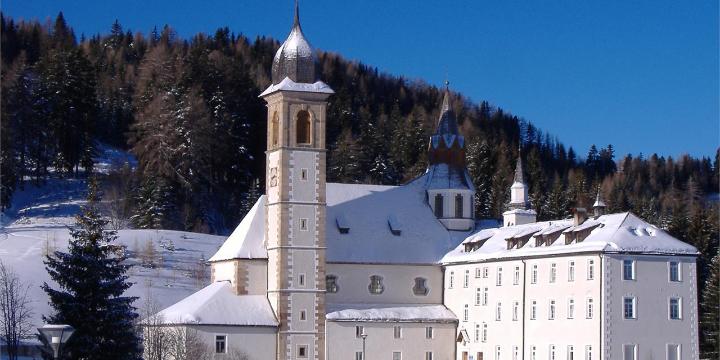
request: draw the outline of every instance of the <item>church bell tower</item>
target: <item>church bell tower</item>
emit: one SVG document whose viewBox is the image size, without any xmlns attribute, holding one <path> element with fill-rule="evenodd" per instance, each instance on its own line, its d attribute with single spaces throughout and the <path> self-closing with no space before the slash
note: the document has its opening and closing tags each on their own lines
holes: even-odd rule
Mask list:
<svg viewBox="0 0 720 360">
<path fill-rule="evenodd" d="M 294 23 L 290 34 L 275 55 L 272 66 L 272 83 L 260 96 L 267 102 L 268 116 L 267 120 L 266 183 L 267 204 L 266 209 L 266 232 L 268 259 L 268 298 L 279 322 L 277 341 L 277 359 L 325 359 L 325 264 L 326 242 L 325 238 L 326 208 L 326 149 L 325 138 L 327 98 L 333 93 L 329 86 L 318 80 L 315 73 L 315 55 L 300 26 L 298 7 L 296 3 Z"/>
</svg>

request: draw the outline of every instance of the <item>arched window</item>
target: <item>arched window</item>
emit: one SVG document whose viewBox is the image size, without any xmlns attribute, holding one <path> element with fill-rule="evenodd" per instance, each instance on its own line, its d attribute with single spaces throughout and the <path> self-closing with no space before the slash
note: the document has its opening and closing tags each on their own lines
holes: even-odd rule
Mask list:
<svg viewBox="0 0 720 360">
<path fill-rule="evenodd" d="M 273 147 L 277 146 L 279 142 L 279 121 L 277 113 L 274 113 L 271 123 L 271 143 Z"/>
<path fill-rule="evenodd" d="M 380 294 L 384 291 L 384 287 L 382 283 L 382 277 L 378 275 L 374 275 L 370 276 L 370 284 L 368 287 L 370 293 L 373 294 Z"/>
<path fill-rule="evenodd" d="M 443 216 L 443 196 L 440 194 L 436 194 L 434 199 L 435 203 L 435 209 L 434 207 L 435 212 L 435 216 L 438 218 L 442 218 Z"/>
<path fill-rule="evenodd" d="M 456 194 L 455 199 L 455 217 L 458 218 L 463 218 L 463 196 L 460 194 Z"/>
<path fill-rule="evenodd" d="M 333 275 L 327 275 L 326 278 L 326 291 L 329 293 L 337 293 L 339 289 L 338 287 L 337 280 L 337 276 Z"/>
<path fill-rule="evenodd" d="M 429 290 L 428 290 L 426 282 L 427 282 L 425 278 L 424 278 L 419 277 L 414 279 L 415 285 L 414 283 L 413 292 L 414 294 L 420 296 L 425 296 L 428 294 Z"/>
<path fill-rule="evenodd" d="M 307 111 L 303 110 L 297 113 L 296 132 L 296 144 L 310 144 L 311 140 L 311 128 L 310 115 Z"/>
</svg>

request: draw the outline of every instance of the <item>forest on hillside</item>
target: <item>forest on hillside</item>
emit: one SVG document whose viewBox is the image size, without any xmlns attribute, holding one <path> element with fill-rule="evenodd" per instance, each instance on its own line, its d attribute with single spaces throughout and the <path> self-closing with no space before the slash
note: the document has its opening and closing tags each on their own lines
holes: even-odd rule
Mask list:
<svg viewBox="0 0 720 360">
<path fill-rule="evenodd" d="M 86 176 L 93 167 L 93 156 L 101 143 L 130 151 L 138 160 L 137 168 L 120 166 L 103 179 L 103 191 L 110 212 L 120 226 L 175 229 L 224 234 L 231 230 L 263 191 L 266 120 L 264 101 L 257 96 L 270 84 L 270 66 L 279 41 L 264 37 L 250 39 L 221 27 L 212 35 L 198 34 L 190 39 L 180 39 L 168 25 L 147 34 L 125 30 L 119 22 L 110 25 L 108 34 L 78 37 L 60 14 L 53 22 L 17 21 L 3 15 L 1 20 L 2 76 L 0 171 L 1 207 L 8 207 L 14 190 L 28 182 L 41 183 L 51 176 Z M 709 275 L 711 258 L 718 252 L 718 200 L 720 153 L 715 148 L 715 159 L 647 154 L 617 156 L 612 145 L 593 146 L 581 154 L 523 118 L 487 102 L 474 103 L 455 92 L 453 104 L 461 131 L 467 138 L 467 164 L 477 190 L 476 213 L 481 218 L 499 218 L 505 209 L 518 153 L 522 156 L 532 204 L 540 220 L 569 217 L 572 206 L 590 206 L 599 188 L 612 212 L 631 211 L 699 248 L 700 284 Z M 329 100 L 327 132 L 328 154 L 328 181 L 385 184 L 400 184 L 425 172 L 428 140 L 438 116 L 443 89 L 419 81 L 383 73 L 371 66 L 348 60 L 337 54 L 319 51 L 317 64 L 319 76 L 337 92 Z"/>
</svg>

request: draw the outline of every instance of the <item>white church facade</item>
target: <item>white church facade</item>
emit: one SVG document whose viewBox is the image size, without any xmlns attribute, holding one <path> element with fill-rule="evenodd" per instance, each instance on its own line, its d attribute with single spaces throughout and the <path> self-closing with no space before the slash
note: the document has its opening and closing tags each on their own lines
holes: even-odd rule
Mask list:
<svg viewBox="0 0 720 360">
<path fill-rule="evenodd" d="M 528 201 L 519 158 L 509 206 L 501 224 L 475 221 L 474 187 L 465 167 L 464 137 L 459 133 L 447 88 L 435 132 L 429 140 L 429 165 L 425 174 L 401 186 L 326 183 L 326 107 L 333 90 L 316 77 L 314 52 L 302 33 L 296 8 L 294 28 L 273 59 L 272 84 L 260 96 L 268 103 L 266 194 L 262 196 L 210 261 L 213 275 L 210 285 L 157 314 L 165 325 L 193 331 L 211 350 L 215 359 L 230 359 L 241 353 L 248 359 L 528 360 L 663 359 L 698 359 L 696 249 L 630 213 L 606 214 L 599 194 L 592 215 L 578 208 L 573 219 L 537 222 Z"/>
</svg>

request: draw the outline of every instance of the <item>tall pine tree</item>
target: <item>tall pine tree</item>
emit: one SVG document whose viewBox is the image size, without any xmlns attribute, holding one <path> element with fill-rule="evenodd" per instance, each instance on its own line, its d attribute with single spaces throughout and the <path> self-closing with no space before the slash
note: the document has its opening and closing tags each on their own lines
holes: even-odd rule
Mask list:
<svg viewBox="0 0 720 360">
<path fill-rule="evenodd" d="M 45 259 L 46 270 L 59 288 L 52 288 L 47 282 L 41 286 L 49 297 L 54 314 L 42 317 L 46 323 L 68 324 L 74 327 L 76 331 L 64 348 L 64 359 L 103 360 L 138 359 L 140 355 L 140 340 L 134 331 L 134 321 L 138 316 L 132 304 L 137 298 L 122 296 L 131 285 L 126 274 L 129 267 L 122 263 L 126 258 L 122 247 L 114 243 L 116 239 L 116 232 L 106 229 L 107 221 L 101 216 L 97 207 L 99 199 L 96 181 L 91 178 L 88 188 L 87 203 L 76 217 L 76 223 L 72 230 L 68 253 L 56 252 Z"/>
</svg>

